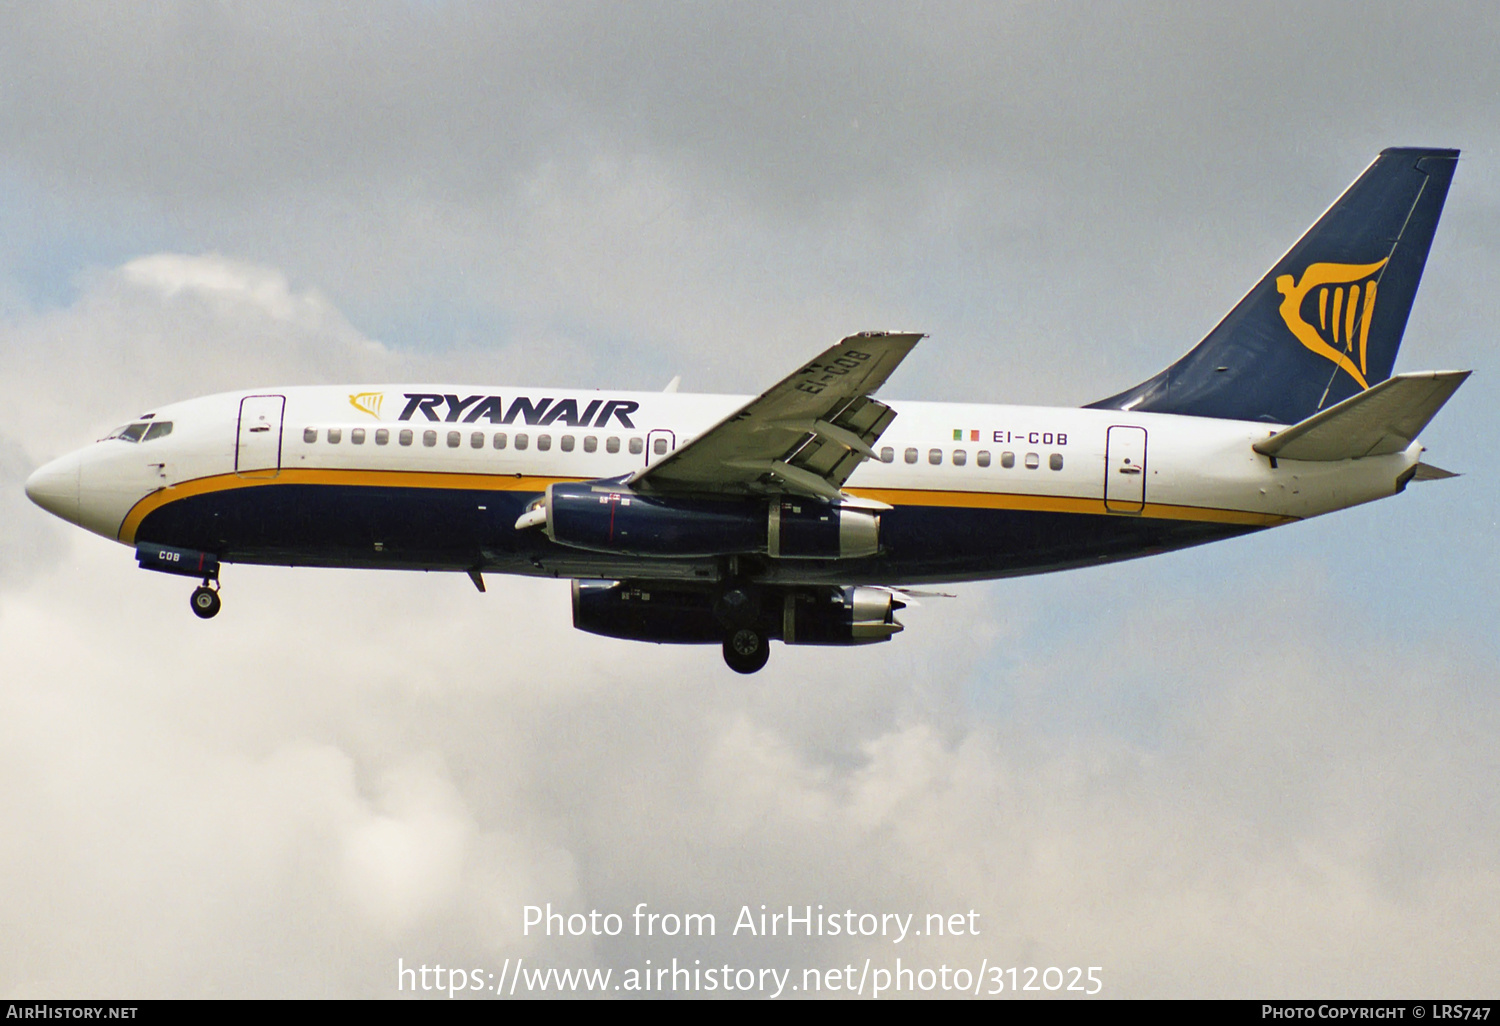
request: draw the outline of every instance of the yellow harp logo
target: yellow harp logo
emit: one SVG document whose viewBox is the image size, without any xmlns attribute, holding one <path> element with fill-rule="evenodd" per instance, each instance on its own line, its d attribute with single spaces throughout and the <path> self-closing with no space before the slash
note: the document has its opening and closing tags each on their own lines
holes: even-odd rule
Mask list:
<svg viewBox="0 0 1500 1026">
<path fill-rule="evenodd" d="M 1367 342 L 1377 297 L 1377 275 L 1387 262 L 1388 258 L 1370 264 L 1313 263 L 1304 270 L 1301 280 L 1295 283 L 1292 275 L 1281 275 L 1276 280 L 1277 291 L 1284 297 L 1278 311 L 1287 327 L 1303 346 L 1346 371 L 1363 389 L 1367 389 Z M 1317 313 L 1303 308 L 1315 297 Z M 1316 328 L 1309 318 L 1316 317 Z"/>
<path fill-rule="evenodd" d="M 356 394 L 349 397 L 350 403 L 357 409 L 379 419 L 384 393 L 370 392 Z"/>
</svg>

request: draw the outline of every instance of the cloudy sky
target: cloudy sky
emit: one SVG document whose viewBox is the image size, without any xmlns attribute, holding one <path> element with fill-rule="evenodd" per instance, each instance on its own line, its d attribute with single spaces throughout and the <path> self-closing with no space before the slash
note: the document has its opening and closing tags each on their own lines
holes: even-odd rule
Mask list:
<svg viewBox="0 0 1500 1026">
<path fill-rule="evenodd" d="M 621 971 L 677 959 L 742 968 L 1043 966 L 1099 966 L 1109 996 L 1492 996 L 1500 986 L 1500 670 L 1495 432 L 1500 298 L 1500 10 L 1477 4 L 526 4 L 7 4 L 0 13 L 0 896 L 0 996 L 397 996 L 397 961 L 496 972 L 507 960 Z M 229 567 L 223 616 L 201 623 L 187 609 L 188 582 L 138 571 L 128 550 L 53 520 L 23 497 L 28 472 L 148 405 L 235 387 L 412 378 L 546 384 L 755 392 L 844 333 L 889 327 L 930 333 L 885 389 L 894 398 L 1078 405 L 1136 383 L 1190 347 L 1385 145 L 1450 145 L 1464 150 L 1397 369 L 1473 368 L 1477 373 L 1426 433 L 1430 461 L 1465 475 L 1310 523 L 1127 565 L 962 588 L 902 614 L 909 630 L 889 645 L 850 651 L 775 648 L 769 669 L 749 680 L 728 672 L 715 649 L 642 646 L 572 632 L 566 583 L 494 579 L 483 597 L 459 577 Z M 729 936 L 740 907 L 978 914 L 979 936 L 906 940 Z M 716 914 L 715 939 L 545 938 L 522 931 L 525 905 Z"/>
</svg>

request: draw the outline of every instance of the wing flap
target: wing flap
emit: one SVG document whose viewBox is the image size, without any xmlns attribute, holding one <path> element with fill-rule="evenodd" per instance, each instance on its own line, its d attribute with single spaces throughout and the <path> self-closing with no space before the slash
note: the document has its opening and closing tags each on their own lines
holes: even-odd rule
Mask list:
<svg viewBox="0 0 1500 1026">
<path fill-rule="evenodd" d="M 1278 458 L 1313 461 L 1334 461 L 1395 453 L 1405 450 L 1472 372 L 1466 371 L 1430 371 L 1396 375 L 1252 446 L 1257 453 Z"/>
<path fill-rule="evenodd" d="M 917 333 L 864 333 L 847 337 L 680 449 L 633 475 L 627 483 L 643 491 L 734 496 L 789 492 L 833 500 L 839 497 L 843 484 L 865 458 L 876 458 L 872 445 L 895 417 L 895 412 L 871 396 L 923 336 Z"/>
</svg>

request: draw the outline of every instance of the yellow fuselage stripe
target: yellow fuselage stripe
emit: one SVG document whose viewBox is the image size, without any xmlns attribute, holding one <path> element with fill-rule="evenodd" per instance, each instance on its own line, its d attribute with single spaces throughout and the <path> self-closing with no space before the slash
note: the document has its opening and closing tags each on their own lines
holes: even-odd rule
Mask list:
<svg viewBox="0 0 1500 1026">
<path fill-rule="evenodd" d="M 1252 526 L 1274 526 L 1295 521 L 1297 517 L 1248 511 L 1173 504 L 1146 503 L 1141 510 L 1124 511 L 1107 509 L 1103 499 L 1042 495 L 962 491 L 862 488 L 847 489 L 851 495 L 879 500 L 893 506 L 936 506 L 960 508 L 977 508 L 1091 514 L 1128 515 L 1148 519 L 1162 519 L 1241 524 Z"/>
<path fill-rule="evenodd" d="M 272 476 L 222 474 L 195 479 L 157 490 L 136 503 L 123 520 L 118 535 L 120 541 L 133 545 L 138 527 L 149 514 L 178 500 L 225 491 L 282 484 L 541 492 L 550 484 L 582 480 L 578 478 L 468 473 L 295 468 L 282 470 Z M 1103 500 L 1060 496 L 947 490 L 851 488 L 850 495 L 878 500 L 893 506 L 911 506 L 994 509 L 1105 515 L 1131 515 L 1143 518 L 1238 524 L 1250 526 L 1274 526 L 1298 519 L 1290 516 L 1206 507 L 1149 503 L 1139 512 L 1123 513 L 1107 509 Z"/>
<path fill-rule="evenodd" d="M 542 492 L 550 484 L 581 479 L 575 478 L 440 472 L 348 470 L 338 469 L 298 469 L 284 469 L 270 476 L 224 474 L 195 479 L 161 489 L 148 495 L 135 504 L 123 520 L 118 537 L 122 542 L 133 544 L 140 524 L 149 514 L 175 501 L 196 496 L 245 488 L 285 484 L 471 490 Z"/>
</svg>

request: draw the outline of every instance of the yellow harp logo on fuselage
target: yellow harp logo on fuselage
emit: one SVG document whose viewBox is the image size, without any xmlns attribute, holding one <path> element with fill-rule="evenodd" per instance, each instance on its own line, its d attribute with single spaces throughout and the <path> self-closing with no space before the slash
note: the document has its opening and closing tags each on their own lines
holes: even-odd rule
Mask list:
<svg viewBox="0 0 1500 1026">
<path fill-rule="evenodd" d="M 1306 268 L 1297 283 L 1290 274 L 1276 278 L 1276 288 L 1283 298 L 1278 311 L 1288 328 L 1303 346 L 1346 371 L 1363 389 L 1367 389 L 1367 342 L 1376 302 L 1378 274 L 1387 262 L 1388 258 L 1369 264 L 1313 263 Z M 1316 300 L 1316 313 L 1303 307 L 1314 296 Z M 1316 327 L 1309 321 L 1308 316 L 1316 316 Z"/>
<path fill-rule="evenodd" d="M 383 393 L 377 392 L 368 392 L 351 395 L 348 400 L 355 408 L 379 419 L 383 400 Z"/>
</svg>

